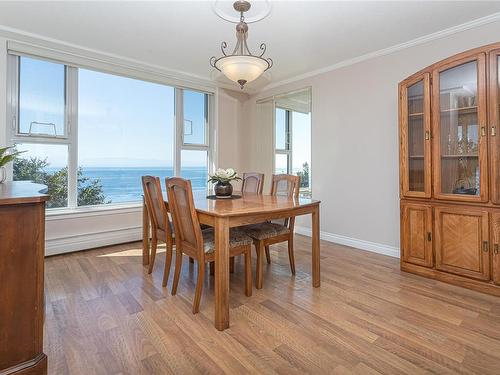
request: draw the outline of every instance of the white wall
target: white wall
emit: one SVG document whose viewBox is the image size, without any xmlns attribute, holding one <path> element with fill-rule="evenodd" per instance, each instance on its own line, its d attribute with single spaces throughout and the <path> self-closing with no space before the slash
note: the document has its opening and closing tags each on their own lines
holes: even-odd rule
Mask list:
<svg viewBox="0 0 500 375">
<path fill-rule="evenodd" d="M 242 169 L 272 172 L 272 145 L 267 145 L 267 139 L 272 139 L 272 127 L 269 122 L 258 121 L 256 100 L 262 98 L 309 86 L 312 86 L 312 163 L 311 168 L 313 197 L 321 200 L 321 228 L 324 238 L 337 242 L 398 256 L 399 252 L 398 133 L 398 82 L 415 72 L 439 60 L 469 49 L 500 41 L 500 21 L 486 25 L 375 58 L 268 90 L 251 97 L 244 105 L 244 113 L 248 123 L 240 130 L 242 149 L 245 154 L 253 156 L 242 161 Z M 309 220 L 301 220 L 298 225 L 309 226 Z M 262 152 L 256 153 L 251 151 L 260 148 Z M 266 146 L 264 151 L 261 146 L 263 141 Z"/>
<path fill-rule="evenodd" d="M 142 231 L 142 208 L 138 206 L 133 208 L 96 210 L 84 213 L 47 214 L 46 227 L 46 254 L 49 255 L 86 249 L 137 240 L 141 239 Z M 223 89 L 216 89 L 216 96 L 216 161 L 216 165 L 238 168 L 239 162 L 238 142 L 239 138 L 238 128 L 242 120 L 242 101 L 249 99 L 247 95 Z M 6 83 L 7 63 L 7 39 L 0 37 L 0 147 L 9 143 L 6 138 L 7 128 L 6 110 L 7 106 L 7 87 Z"/>
</svg>

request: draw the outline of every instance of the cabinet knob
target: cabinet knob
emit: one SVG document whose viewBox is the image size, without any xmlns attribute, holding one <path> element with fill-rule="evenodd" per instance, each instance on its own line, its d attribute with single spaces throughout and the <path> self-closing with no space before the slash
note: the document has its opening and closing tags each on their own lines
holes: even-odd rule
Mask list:
<svg viewBox="0 0 500 375">
<path fill-rule="evenodd" d="M 483 241 L 483 250 L 484 252 L 488 252 L 489 250 L 489 245 L 488 241 Z"/>
<path fill-rule="evenodd" d="M 491 136 L 496 136 L 497 132 L 496 126 L 492 126 L 491 129 Z"/>
</svg>

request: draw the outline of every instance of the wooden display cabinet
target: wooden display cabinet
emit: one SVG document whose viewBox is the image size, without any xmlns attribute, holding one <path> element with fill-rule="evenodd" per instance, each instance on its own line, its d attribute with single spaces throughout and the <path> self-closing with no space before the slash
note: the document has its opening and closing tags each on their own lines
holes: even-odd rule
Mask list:
<svg viewBox="0 0 500 375">
<path fill-rule="evenodd" d="M 399 86 L 401 234 L 401 269 L 407 271 L 500 296 L 500 97 L 500 42 L 465 52 L 436 63 L 418 72 L 401 82 Z"/>
</svg>

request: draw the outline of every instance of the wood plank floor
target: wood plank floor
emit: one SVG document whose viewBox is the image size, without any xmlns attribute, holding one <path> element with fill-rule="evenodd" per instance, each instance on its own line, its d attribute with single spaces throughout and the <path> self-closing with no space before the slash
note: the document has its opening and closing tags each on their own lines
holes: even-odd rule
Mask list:
<svg viewBox="0 0 500 375">
<path fill-rule="evenodd" d="M 141 243 L 135 243 L 46 258 L 46 295 L 45 352 L 49 357 L 49 374 L 118 374 L 269 373 L 410 374 L 433 373 L 500 374 L 500 299 L 443 283 L 400 272 L 398 259 L 322 242 L 322 286 L 318 289 L 311 288 L 310 271 L 310 238 L 296 236 L 297 276 L 290 276 L 286 247 L 279 245 L 271 246 L 272 264 L 265 266 L 264 288 L 249 298 L 244 296 L 243 259 L 237 260 L 235 273 L 231 275 L 231 328 L 220 333 L 213 327 L 213 276 L 206 275 L 200 314 L 192 315 L 191 310 L 197 270 L 185 258 L 178 295 L 173 297 L 161 284 L 165 252 L 158 253 L 154 274 L 149 276 L 141 264 Z"/>
</svg>

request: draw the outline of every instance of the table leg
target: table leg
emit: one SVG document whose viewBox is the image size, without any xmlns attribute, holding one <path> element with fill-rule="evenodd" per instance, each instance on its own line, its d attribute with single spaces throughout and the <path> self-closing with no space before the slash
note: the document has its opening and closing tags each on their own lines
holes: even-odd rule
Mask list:
<svg viewBox="0 0 500 375">
<path fill-rule="evenodd" d="M 148 265 L 149 263 L 149 239 L 150 225 L 149 218 L 146 205 L 145 206 L 144 196 L 143 199 L 143 215 L 142 220 L 143 230 L 142 234 L 143 254 L 143 265 Z"/>
<path fill-rule="evenodd" d="M 312 213 L 312 277 L 313 287 L 320 287 L 320 216 L 319 207 L 316 207 Z"/>
<path fill-rule="evenodd" d="M 229 220 L 226 218 L 217 218 L 215 222 L 215 327 L 221 331 L 229 327 Z"/>
</svg>

